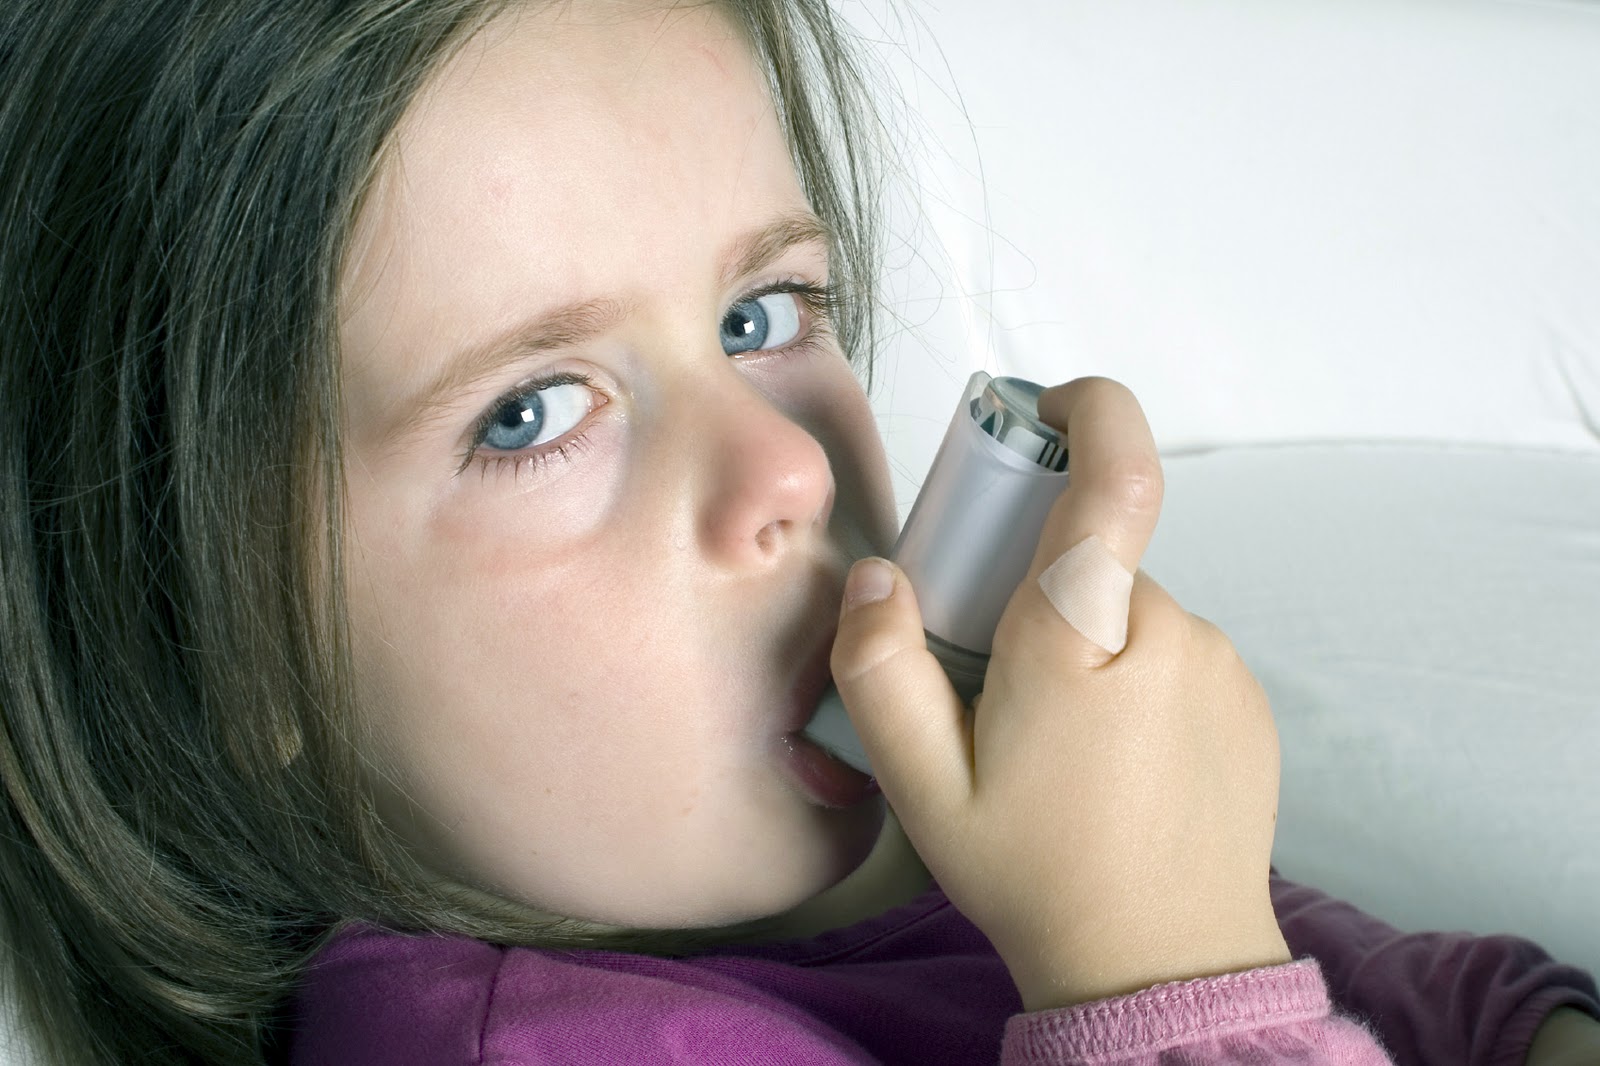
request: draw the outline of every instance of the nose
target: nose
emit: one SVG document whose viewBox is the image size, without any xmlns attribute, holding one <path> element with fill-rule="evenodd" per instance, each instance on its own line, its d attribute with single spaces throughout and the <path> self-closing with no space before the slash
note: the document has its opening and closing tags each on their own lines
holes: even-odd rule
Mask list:
<svg viewBox="0 0 1600 1066">
<path fill-rule="evenodd" d="M 703 485 L 697 501 L 697 529 L 702 548 L 713 561 L 731 569 L 758 569 L 771 565 L 826 530 L 836 492 L 828 456 L 818 439 L 776 403 L 735 372 L 724 376 L 709 427 L 703 424 L 698 432 L 703 448 Z"/>
</svg>

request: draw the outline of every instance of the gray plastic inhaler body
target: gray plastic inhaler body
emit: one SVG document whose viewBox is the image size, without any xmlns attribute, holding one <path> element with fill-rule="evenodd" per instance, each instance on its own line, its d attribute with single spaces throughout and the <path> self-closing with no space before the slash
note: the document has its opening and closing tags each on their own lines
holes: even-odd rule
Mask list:
<svg viewBox="0 0 1600 1066">
<path fill-rule="evenodd" d="M 981 690 L 999 617 L 1026 573 L 1048 512 L 1067 484 L 1067 450 L 1063 434 L 1039 420 L 1037 402 L 1042 387 L 1028 381 L 978 372 L 971 377 L 891 555 L 910 580 L 921 611 L 928 645 L 963 699 L 970 702 Z M 830 686 L 803 733 L 842 761 L 870 774 L 870 764 L 836 690 Z"/>
</svg>

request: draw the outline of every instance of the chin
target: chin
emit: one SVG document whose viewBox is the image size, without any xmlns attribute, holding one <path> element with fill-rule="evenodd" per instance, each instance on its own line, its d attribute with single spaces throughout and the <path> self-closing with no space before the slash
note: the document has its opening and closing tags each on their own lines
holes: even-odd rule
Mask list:
<svg viewBox="0 0 1600 1066">
<path fill-rule="evenodd" d="M 878 844 L 886 821 L 887 805 L 880 794 L 849 808 L 825 811 L 830 823 L 826 846 L 822 849 L 816 875 L 810 881 L 809 890 L 789 903 L 791 907 L 856 880 L 870 872 L 867 868 Z"/>
<path fill-rule="evenodd" d="M 886 822 L 888 808 L 885 800 L 880 793 L 844 813 L 852 818 L 847 840 L 841 844 L 841 855 L 846 862 L 840 877 L 846 876 L 860 867 L 874 851 Z"/>
</svg>

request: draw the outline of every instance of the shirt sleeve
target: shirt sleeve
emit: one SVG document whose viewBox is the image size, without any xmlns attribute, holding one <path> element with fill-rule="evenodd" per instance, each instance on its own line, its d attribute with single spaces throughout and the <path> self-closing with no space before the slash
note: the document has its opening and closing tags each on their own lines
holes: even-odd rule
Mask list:
<svg viewBox="0 0 1600 1066">
<path fill-rule="evenodd" d="M 1302 960 L 1280 966 L 1159 985 L 1133 994 L 1057 1010 L 1016 1015 L 1008 1022 L 1002 1049 L 1002 1066 L 1212 1066 L 1266 1062 L 1326 1066 L 1389 1066 L 1391 1061 L 1373 1035 L 1359 1023 L 1334 1013 L 1319 967 L 1314 960 Z"/>
<path fill-rule="evenodd" d="M 1556 961 L 1536 944 L 1510 935 L 1478 936 L 1460 932 L 1403 933 L 1354 907 L 1308 887 L 1288 882 L 1274 874 L 1271 880 L 1272 899 L 1285 940 L 1296 957 L 1313 956 L 1319 963 L 1335 1006 L 1371 1026 L 1399 1066 L 1430 1066 L 1441 1063 L 1463 1066 L 1523 1066 L 1536 1030 L 1556 1007 L 1571 1006 L 1600 1018 L 1600 1003 L 1592 975 Z"/>
</svg>

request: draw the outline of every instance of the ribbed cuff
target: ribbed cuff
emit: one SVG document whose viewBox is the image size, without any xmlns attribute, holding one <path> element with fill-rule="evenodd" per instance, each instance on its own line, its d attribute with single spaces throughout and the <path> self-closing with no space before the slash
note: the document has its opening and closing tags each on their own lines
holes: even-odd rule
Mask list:
<svg viewBox="0 0 1600 1066">
<path fill-rule="evenodd" d="M 1276 966 L 1158 985 L 1129 995 L 1058 1009 L 1015 1015 L 1006 1024 L 1007 1063 L 1030 1064 L 1058 1064 L 1063 1060 L 1091 1059 L 1135 1050 L 1154 1053 L 1204 1037 L 1213 1039 L 1258 1030 L 1267 1025 L 1284 1025 L 1327 1018 L 1332 1008 L 1318 962 L 1309 958 Z"/>
<path fill-rule="evenodd" d="M 1600 1003 L 1581 989 L 1562 986 L 1553 986 L 1540 989 L 1521 1004 L 1502 1029 L 1487 1060 L 1488 1066 L 1522 1066 L 1537 1033 L 1552 1012 L 1561 1007 L 1572 1007 L 1600 1020 Z"/>
</svg>

